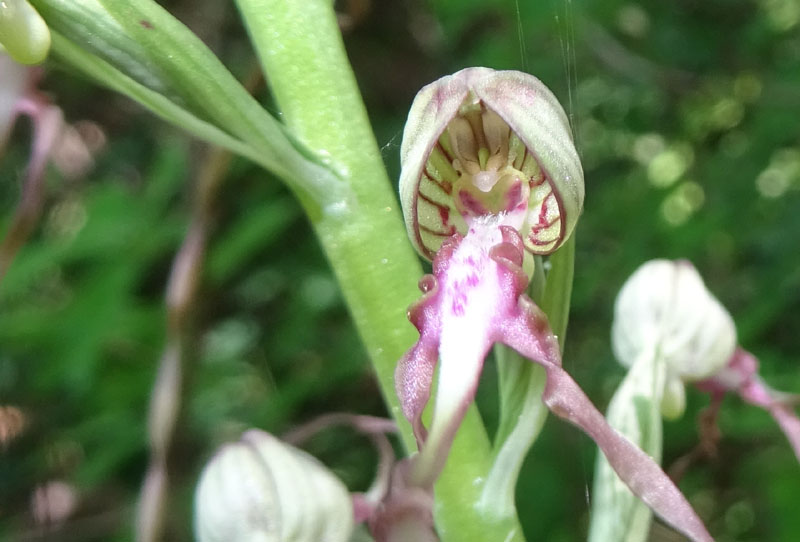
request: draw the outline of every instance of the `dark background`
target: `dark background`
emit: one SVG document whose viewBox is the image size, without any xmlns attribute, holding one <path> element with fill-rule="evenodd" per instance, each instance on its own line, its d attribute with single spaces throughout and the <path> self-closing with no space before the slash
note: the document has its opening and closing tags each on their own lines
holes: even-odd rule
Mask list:
<svg viewBox="0 0 800 542">
<path fill-rule="evenodd" d="M 690 259 L 737 322 L 740 344 L 760 357 L 764 379 L 778 389 L 800 393 L 800 4 L 796 0 L 616 1 L 522 0 L 355 0 L 340 3 L 347 47 L 392 179 L 398 177 L 400 134 L 410 102 L 421 85 L 468 65 L 527 70 L 555 91 L 570 115 L 586 174 L 586 205 L 578 228 L 575 283 L 565 365 L 601 409 L 625 373 L 611 355 L 609 334 L 614 297 L 624 281 L 643 261 L 658 257 Z M 0 540 L 131 540 L 136 497 L 147 464 L 146 409 L 165 335 L 164 289 L 172 260 L 187 227 L 197 166 L 206 150 L 129 102 L 50 64 L 41 87 L 64 109 L 68 122 L 94 122 L 107 139 L 88 174 L 75 178 L 50 170 L 43 218 L 0 288 L 0 408 L 15 408 L 24 417 L 23 431 L 0 445 Z M 278 434 L 325 411 L 384 413 L 382 401 L 328 265 L 298 205 L 277 181 L 243 160 L 233 161 L 215 205 L 212 239 L 195 310 L 184 412 L 175 441 L 169 541 L 191 539 L 191 496 L 200 467 L 218 445 L 254 425 Z M 800 465 L 769 415 L 728 396 L 723 406 L 718 456 L 693 463 L 681 484 L 719 542 L 796 541 L 800 530 Z M 527 461 L 518 486 L 518 506 L 528 539 L 552 542 L 585 540 L 595 447 L 573 427 L 550 419 Z M 215 0 L 169 2 L 168 7 L 201 36 L 242 80 L 252 69 L 254 59 L 233 5 Z M 368 486 L 375 457 L 369 442 L 345 430 L 322 433 L 306 446 L 356 490 Z M 0 164 L 0 231 L 5 231 L 19 195 L 29 136 L 28 123 L 20 122 Z M 697 445 L 696 416 L 709 399 L 689 389 L 687 412 L 680 421 L 665 423 L 665 467 Z M 35 490 L 57 481 L 77 498 L 74 510 L 50 528 L 34 518 L 31 503 Z M 478 398 L 490 428 L 496 421 L 495 376 L 487 370 Z M 681 539 L 656 524 L 650 539 L 664 541 Z M 263 84 L 258 97 L 274 112 Z"/>
</svg>

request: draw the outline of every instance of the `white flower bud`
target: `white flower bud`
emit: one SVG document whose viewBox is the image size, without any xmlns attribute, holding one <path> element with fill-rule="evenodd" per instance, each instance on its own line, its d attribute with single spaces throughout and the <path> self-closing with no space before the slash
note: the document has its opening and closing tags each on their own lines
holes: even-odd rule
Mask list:
<svg viewBox="0 0 800 542">
<path fill-rule="evenodd" d="M 654 260 L 644 264 L 626 281 L 617 298 L 612 333 L 612 343 L 615 354 L 621 364 L 629 368 L 642 352 L 653 349 L 666 364 L 668 373 L 661 413 L 674 417 L 681 414 L 685 399 L 679 382 L 693 382 L 707 378 L 725 366 L 736 348 L 736 330 L 731 316 L 706 288 L 696 269 L 687 261 Z"/>
<path fill-rule="evenodd" d="M 224 445 L 205 467 L 196 491 L 195 500 L 195 529 L 198 542 L 347 542 L 353 529 L 352 500 L 345 486 L 330 471 L 311 456 L 262 431 L 250 429 L 239 442 Z"/>
</svg>

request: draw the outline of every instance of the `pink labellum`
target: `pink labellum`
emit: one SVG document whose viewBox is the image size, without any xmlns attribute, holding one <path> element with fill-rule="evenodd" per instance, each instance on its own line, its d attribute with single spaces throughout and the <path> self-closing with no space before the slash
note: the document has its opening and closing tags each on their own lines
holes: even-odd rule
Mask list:
<svg viewBox="0 0 800 542">
<path fill-rule="evenodd" d="M 499 341 L 546 368 L 547 380 L 543 401 L 553 413 L 579 427 L 597 443 L 612 467 L 631 490 L 669 524 L 695 541 L 707 542 L 712 540 L 701 521 L 676 486 L 653 460 L 610 426 L 580 388 L 561 366 L 559 345 L 543 313 L 524 293 L 528 280 L 521 267 L 524 245 L 519 233 L 512 227 L 502 225 L 504 216 L 472 220 L 466 238 L 456 234 L 443 244 L 434 261 L 434 274 L 423 279 L 421 286 L 426 295 L 410 310 L 410 318 L 420 333 L 420 339 L 401 360 L 396 370 L 396 386 L 405 414 L 414 426 L 421 453 L 413 461 L 410 482 L 421 487 L 430 487 L 443 468 L 454 437 L 468 407 L 474 398 L 484 359 L 493 344 Z M 441 360 L 434 412 L 430 429 L 427 433 L 420 417 L 430 397 L 435 364 Z"/>
<path fill-rule="evenodd" d="M 793 404 L 797 402 L 797 398 L 774 390 L 767 385 L 757 374 L 759 364 L 755 356 L 741 348 L 737 348 L 727 365 L 714 376 L 697 384 L 700 389 L 711 393 L 718 398 L 726 392 L 735 392 L 746 402 L 760 407 L 768 411 L 778 424 L 789 441 L 799 462 L 800 460 L 800 420 L 794 411 Z"/>
</svg>

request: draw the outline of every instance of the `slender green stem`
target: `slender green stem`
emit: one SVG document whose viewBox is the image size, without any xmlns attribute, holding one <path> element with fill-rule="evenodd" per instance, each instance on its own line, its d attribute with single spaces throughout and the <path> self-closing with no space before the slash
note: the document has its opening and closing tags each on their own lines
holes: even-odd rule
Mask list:
<svg viewBox="0 0 800 542">
<path fill-rule="evenodd" d="M 391 413 L 398 421 L 406 448 L 414 449 L 414 441 L 407 422 L 403 418 L 394 389 L 393 374 L 398 359 L 417 340 L 417 333 L 406 319 L 406 309 L 419 295 L 416 284 L 423 272 L 407 238 L 396 197 L 386 173 L 357 85 L 346 55 L 331 1 L 236 0 L 257 50 L 277 102 L 291 131 L 309 148 L 323 158 L 349 185 L 351 194 L 337 206 L 320 209 L 311 206 L 307 208 L 316 231 L 336 274 L 358 329 L 367 348 Z M 472 408 L 466 417 L 450 453 L 448 464 L 436 486 L 436 520 L 442 540 L 466 542 L 506 539 L 505 533 L 519 528 L 515 521 L 509 526 L 476 514 L 474 509 L 487 468 L 490 449 L 485 430 L 476 410 Z"/>
</svg>

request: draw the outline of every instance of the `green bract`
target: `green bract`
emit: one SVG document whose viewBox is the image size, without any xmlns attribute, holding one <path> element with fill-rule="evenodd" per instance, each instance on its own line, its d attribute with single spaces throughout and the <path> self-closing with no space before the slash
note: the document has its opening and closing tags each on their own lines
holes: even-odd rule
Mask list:
<svg viewBox="0 0 800 542">
<path fill-rule="evenodd" d="M 424 257 L 431 259 L 446 238 L 456 233 L 464 234 L 473 218 L 493 214 L 507 214 L 507 223 L 521 232 L 526 249 L 535 254 L 549 254 L 558 248 L 572 232 L 582 209 L 584 194 L 583 172 L 572 139 L 566 115 L 553 94 L 535 77 L 518 71 L 496 71 L 486 68 L 467 68 L 424 87 L 415 98 L 406 124 L 401 151 L 402 170 L 400 184 L 401 201 L 409 235 L 415 247 Z"/>
</svg>

